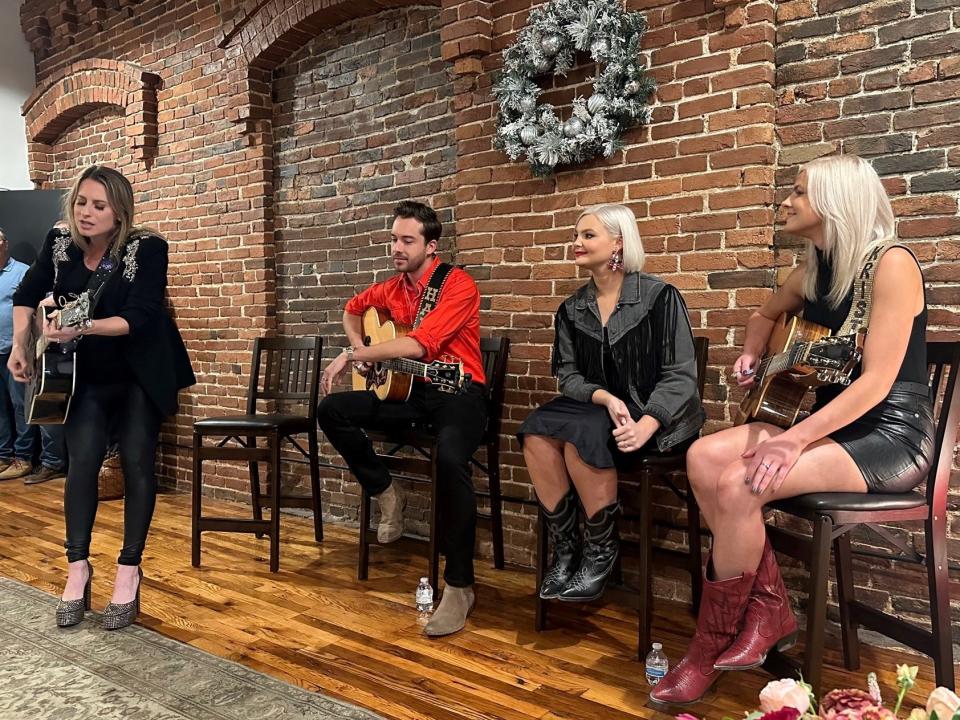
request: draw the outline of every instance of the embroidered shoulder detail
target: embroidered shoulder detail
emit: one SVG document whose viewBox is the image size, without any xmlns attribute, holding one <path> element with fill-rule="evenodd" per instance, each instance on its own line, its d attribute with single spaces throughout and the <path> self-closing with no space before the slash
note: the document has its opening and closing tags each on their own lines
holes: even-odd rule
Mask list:
<svg viewBox="0 0 960 720">
<path fill-rule="evenodd" d="M 123 262 L 123 277 L 129 282 L 134 282 L 138 267 L 136 257 L 139 247 L 140 241 L 145 236 L 139 235 L 130 239 L 125 247 Z"/>
<path fill-rule="evenodd" d="M 61 232 L 53 241 L 52 258 L 54 269 L 54 287 L 57 283 L 59 274 L 60 264 L 69 261 L 68 248 L 72 242 L 72 238 L 69 232 Z"/>
</svg>

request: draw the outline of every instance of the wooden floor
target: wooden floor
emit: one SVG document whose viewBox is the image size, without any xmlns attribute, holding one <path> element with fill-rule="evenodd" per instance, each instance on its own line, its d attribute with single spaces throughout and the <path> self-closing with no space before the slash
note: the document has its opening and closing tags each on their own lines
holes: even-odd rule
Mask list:
<svg viewBox="0 0 960 720">
<path fill-rule="evenodd" d="M 445 639 L 430 640 L 421 635 L 412 604 L 413 593 L 426 562 L 413 544 L 373 549 L 369 582 L 356 581 L 357 529 L 327 524 L 325 543 L 315 544 L 310 520 L 284 516 L 280 574 L 270 574 L 267 568 L 268 543 L 251 535 L 205 534 L 201 569 L 190 567 L 189 496 L 161 494 L 145 559 L 142 624 L 161 633 L 300 686 L 361 705 L 392 719 L 599 719 L 667 717 L 649 706 L 642 665 L 635 660 L 636 625 L 634 611 L 624 604 L 565 606 L 553 612 L 551 630 L 538 634 L 533 629 L 533 574 L 517 571 L 496 571 L 485 563 L 478 564 L 478 606 L 465 631 Z M 0 573 L 53 593 L 60 592 L 63 576 L 62 481 L 27 488 L 19 481 L 0 482 Z M 865 673 L 874 668 L 892 699 L 896 662 L 920 664 L 920 682 L 904 707 L 920 704 L 932 687 L 932 664 L 924 658 L 864 646 L 862 672 L 844 672 L 836 649 L 829 651 L 825 687 L 865 687 Z M 95 568 L 94 607 L 101 608 L 109 598 L 113 567 L 122 539 L 122 502 L 101 502 L 91 558 Z M 726 674 L 704 704 L 687 709 L 700 717 L 742 717 L 742 710 L 756 708 L 758 692 L 770 678 L 760 671 Z M 685 606 L 658 602 L 654 632 L 673 662 L 679 661 L 694 624 Z M 243 506 L 205 500 L 205 511 L 246 514 Z M 613 598 L 630 602 L 625 592 Z"/>
</svg>

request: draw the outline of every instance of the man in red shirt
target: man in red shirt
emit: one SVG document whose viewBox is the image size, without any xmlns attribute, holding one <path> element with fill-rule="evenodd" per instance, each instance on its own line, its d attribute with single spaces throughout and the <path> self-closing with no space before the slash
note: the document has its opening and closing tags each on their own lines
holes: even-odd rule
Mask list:
<svg viewBox="0 0 960 720">
<path fill-rule="evenodd" d="M 371 306 L 386 312 L 395 322 L 409 326 L 414 324 L 425 288 L 440 264 L 436 250 L 442 227 L 433 209 L 421 203 L 404 201 L 395 208 L 391 236 L 393 264 L 398 274 L 361 292 L 347 303 L 342 321 L 349 344 L 324 370 L 321 381 L 324 398 L 318 406 L 318 423 L 368 494 L 378 498 L 381 514 L 377 540 L 382 543 L 394 542 L 402 535 L 404 492 L 378 458 L 363 428 L 382 429 L 412 421 L 428 422 L 438 433 L 437 476 L 442 485 L 444 523 L 441 545 L 445 550 L 445 592 L 424 633 L 431 636 L 447 635 L 462 629 L 475 601 L 473 564 L 476 518 L 476 507 L 470 459 L 481 441 L 486 422 L 485 381 L 479 343 L 479 293 L 473 279 L 460 268 L 451 269 L 434 307 L 408 335 L 368 347 L 363 344 L 361 316 Z M 405 403 L 381 401 L 369 390 L 331 393 L 332 387 L 352 362 L 363 372 L 374 362 L 403 358 L 431 362 L 447 355 L 463 363 L 464 372 L 470 374 L 473 382 L 459 394 L 443 392 L 435 385 L 415 380 L 410 397 Z"/>
</svg>

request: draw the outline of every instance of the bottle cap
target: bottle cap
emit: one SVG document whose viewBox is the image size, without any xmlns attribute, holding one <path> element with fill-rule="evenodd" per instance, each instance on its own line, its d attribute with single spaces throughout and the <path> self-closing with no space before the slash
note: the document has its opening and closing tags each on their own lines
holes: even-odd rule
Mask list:
<svg viewBox="0 0 960 720">
<path fill-rule="evenodd" d="M 653 650 L 661 650 L 662 648 L 662 644 L 658 642 L 653 642 L 652 645 Z"/>
<path fill-rule="evenodd" d="M 420 583 L 427 583 L 429 579 L 427 578 L 429 577 L 421 577 L 420 579 Z"/>
</svg>

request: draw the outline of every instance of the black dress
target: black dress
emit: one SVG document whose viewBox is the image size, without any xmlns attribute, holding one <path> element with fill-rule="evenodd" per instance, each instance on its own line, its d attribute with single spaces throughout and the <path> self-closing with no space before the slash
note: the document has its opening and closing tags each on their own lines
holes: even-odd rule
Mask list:
<svg viewBox="0 0 960 720">
<path fill-rule="evenodd" d="M 894 385 L 886 398 L 853 422 L 828 435 L 852 457 L 861 471 L 870 492 L 899 493 L 911 490 L 924 481 L 931 467 L 934 445 L 933 411 L 927 381 L 926 336 L 927 309 L 925 301 L 923 309 L 914 319 L 906 353 Z M 837 308 L 830 308 L 825 299 L 832 277 L 832 270 L 818 250 L 817 301 L 804 301 L 804 319 L 828 327 L 835 333 L 843 325 L 852 303 L 853 289 Z M 813 411 L 820 409 L 839 395 L 844 388 L 835 384 L 817 388 Z M 854 378 L 860 374 L 859 366 L 855 371 Z"/>
</svg>

